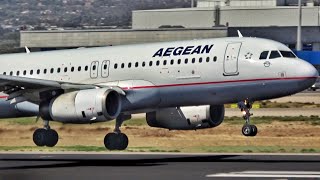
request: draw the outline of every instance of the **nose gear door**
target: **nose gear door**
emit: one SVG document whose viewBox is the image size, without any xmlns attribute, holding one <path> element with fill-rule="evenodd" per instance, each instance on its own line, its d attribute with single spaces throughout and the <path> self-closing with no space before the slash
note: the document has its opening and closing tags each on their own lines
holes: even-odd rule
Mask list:
<svg viewBox="0 0 320 180">
<path fill-rule="evenodd" d="M 227 46 L 225 54 L 224 63 L 224 75 L 227 76 L 235 76 L 239 75 L 238 68 L 238 60 L 239 54 L 241 47 L 242 43 L 240 42 L 236 42 L 234 43 L 229 43 Z"/>
</svg>

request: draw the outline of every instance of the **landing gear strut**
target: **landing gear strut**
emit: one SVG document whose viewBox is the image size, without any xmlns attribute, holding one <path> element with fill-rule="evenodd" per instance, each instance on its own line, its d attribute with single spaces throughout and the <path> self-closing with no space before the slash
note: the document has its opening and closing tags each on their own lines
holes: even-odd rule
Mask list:
<svg viewBox="0 0 320 180">
<path fill-rule="evenodd" d="M 33 135 L 33 139 L 34 143 L 38 146 L 42 146 L 53 147 L 57 144 L 59 138 L 58 134 L 55 130 L 51 129 L 49 125 L 49 121 L 44 121 L 44 128 L 39 129 L 35 130 L 34 134 Z"/>
<path fill-rule="evenodd" d="M 254 114 L 250 113 L 251 107 L 252 109 L 252 104 L 249 100 L 245 100 L 238 103 L 238 106 L 242 113 L 243 113 L 243 117 L 245 121 L 245 123 L 243 127 L 242 128 L 242 134 L 245 136 L 256 136 L 258 132 L 258 130 L 256 126 L 254 125 L 250 125 L 250 117 Z"/>
<path fill-rule="evenodd" d="M 109 150 L 124 150 L 127 148 L 129 141 L 127 135 L 121 133 L 120 128 L 122 124 L 125 120 L 131 119 L 131 115 L 129 116 L 119 115 L 116 119 L 116 123 L 114 131 L 112 133 L 108 133 L 105 137 L 104 139 L 104 143 L 105 147 Z"/>
</svg>

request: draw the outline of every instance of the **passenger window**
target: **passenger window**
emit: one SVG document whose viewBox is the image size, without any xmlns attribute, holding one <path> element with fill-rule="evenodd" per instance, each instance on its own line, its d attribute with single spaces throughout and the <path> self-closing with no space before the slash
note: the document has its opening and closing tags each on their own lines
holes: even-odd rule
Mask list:
<svg viewBox="0 0 320 180">
<path fill-rule="evenodd" d="M 44 69 L 44 74 L 48 73 L 47 72 L 47 69 Z"/>
<path fill-rule="evenodd" d="M 145 67 L 145 64 L 147 63 L 143 62 L 142 65 L 142 67 Z"/>
<path fill-rule="evenodd" d="M 6 72 L 4 72 L 3 75 L 6 75 Z"/>
<path fill-rule="evenodd" d="M 160 61 L 158 60 L 156 63 L 157 67 L 158 66 L 160 65 Z"/>
<path fill-rule="evenodd" d="M 114 69 L 117 69 L 118 68 L 118 64 L 116 64 L 118 63 L 114 64 Z"/>
<path fill-rule="evenodd" d="M 76 68 L 72 67 L 71 68 L 71 72 L 74 72 L 74 69 Z"/>
<path fill-rule="evenodd" d="M 209 62 L 210 61 L 210 57 L 207 57 L 206 60 L 206 62 Z"/>
<path fill-rule="evenodd" d="M 23 72 L 23 75 L 26 75 L 27 73 L 27 71 L 25 69 Z"/>
<path fill-rule="evenodd" d="M 64 70 L 64 72 L 67 72 L 67 67 L 65 67 Z M 95 65 L 93 68 L 95 69 Z"/>
<path fill-rule="evenodd" d="M 188 58 L 185 59 L 185 64 L 189 63 L 188 62 Z"/>
<path fill-rule="evenodd" d="M 85 71 L 88 71 L 88 66 L 85 66 Z"/>
<path fill-rule="evenodd" d="M 37 74 L 40 74 L 40 69 L 38 69 L 37 72 Z"/>
<path fill-rule="evenodd" d="M 192 58 L 192 63 L 195 63 L 195 58 Z"/>
<path fill-rule="evenodd" d="M 97 70 L 96 69 L 96 65 L 95 65 L 92 67 L 93 71 Z M 66 72 L 66 71 L 65 70 L 65 72 Z"/>
<path fill-rule="evenodd" d="M 269 59 L 273 59 L 281 57 L 281 56 L 278 51 L 271 51 L 269 58 Z"/>
<path fill-rule="evenodd" d="M 121 65 L 121 68 L 124 68 L 125 66 L 125 64 L 123 62 Z"/>
<path fill-rule="evenodd" d="M 163 63 L 163 65 L 167 65 L 167 60 L 164 60 Z"/>
<path fill-rule="evenodd" d="M 61 68 L 58 68 L 57 71 L 57 73 L 60 73 L 61 72 Z"/>
<path fill-rule="evenodd" d="M 81 71 L 81 66 L 79 66 L 78 69 L 78 71 Z"/>
<path fill-rule="evenodd" d="M 139 63 L 137 61 L 135 64 L 135 67 L 138 67 L 139 65 Z"/>
<path fill-rule="evenodd" d="M 30 75 L 33 75 L 33 70 L 30 70 Z"/>
<path fill-rule="evenodd" d="M 261 60 L 266 59 L 267 59 L 269 52 L 270 51 L 263 51 L 260 55 L 259 59 Z"/>
<path fill-rule="evenodd" d="M 216 62 L 217 61 L 217 57 L 215 56 L 214 55 L 213 61 Z"/>
<path fill-rule="evenodd" d="M 181 59 L 178 59 L 178 64 L 181 64 Z"/>
<path fill-rule="evenodd" d="M 129 63 L 128 64 L 128 68 L 131 68 L 132 64 L 131 62 Z"/>
<path fill-rule="evenodd" d="M 199 63 L 202 63 L 203 59 L 201 56 L 199 59 Z"/>
<path fill-rule="evenodd" d="M 174 60 L 172 59 L 170 63 L 172 66 L 174 64 Z"/>
<path fill-rule="evenodd" d="M 50 72 L 51 74 L 54 73 L 54 68 L 51 68 Z"/>
<path fill-rule="evenodd" d="M 151 60 L 149 63 L 150 68 L 153 64 L 153 62 Z"/>
<path fill-rule="evenodd" d="M 10 73 L 10 76 L 14 75 L 13 74 L 12 70 Z"/>
<path fill-rule="evenodd" d="M 19 76 L 20 75 L 20 71 L 17 71 L 16 75 Z"/>
</svg>

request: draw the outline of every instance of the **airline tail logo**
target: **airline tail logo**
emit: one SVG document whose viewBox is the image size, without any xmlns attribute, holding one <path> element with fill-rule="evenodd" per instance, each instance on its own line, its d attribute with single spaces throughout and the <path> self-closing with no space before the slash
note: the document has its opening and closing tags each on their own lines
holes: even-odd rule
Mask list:
<svg viewBox="0 0 320 180">
<path fill-rule="evenodd" d="M 159 49 L 153 56 L 154 57 L 164 57 L 175 56 L 184 55 L 201 54 L 209 54 L 212 49 L 214 45 L 213 44 L 211 45 L 202 45 L 196 46 L 178 47 L 170 47 L 166 49 L 164 48 Z"/>
</svg>

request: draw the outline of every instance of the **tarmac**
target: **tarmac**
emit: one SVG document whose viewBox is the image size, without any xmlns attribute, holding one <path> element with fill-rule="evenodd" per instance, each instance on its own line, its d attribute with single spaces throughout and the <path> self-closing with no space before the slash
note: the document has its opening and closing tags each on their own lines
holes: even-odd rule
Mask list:
<svg viewBox="0 0 320 180">
<path fill-rule="evenodd" d="M 28 180 L 41 179 L 51 180 L 62 179 L 131 179 L 150 179 L 154 180 L 159 179 L 236 179 L 246 179 L 250 178 L 257 179 L 287 179 L 298 178 L 305 179 L 309 178 L 316 179 L 320 179 L 320 154 L 214 154 L 202 154 L 158 153 L 99 153 L 95 154 L 91 153 L 0 153 L 0 179 Z"/>
</svg>

